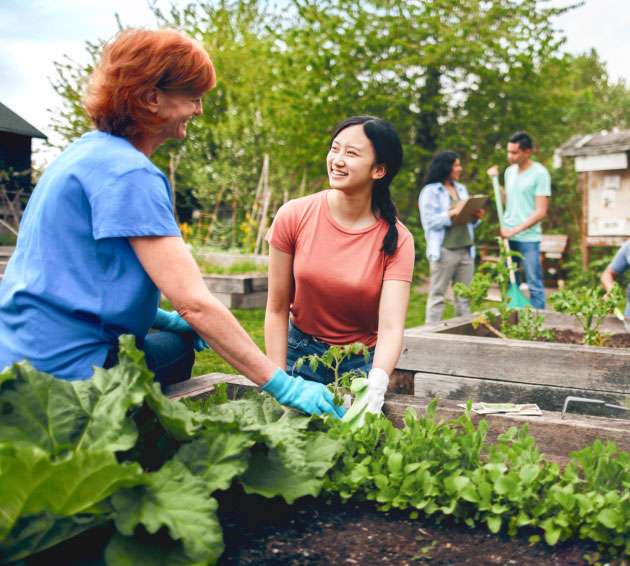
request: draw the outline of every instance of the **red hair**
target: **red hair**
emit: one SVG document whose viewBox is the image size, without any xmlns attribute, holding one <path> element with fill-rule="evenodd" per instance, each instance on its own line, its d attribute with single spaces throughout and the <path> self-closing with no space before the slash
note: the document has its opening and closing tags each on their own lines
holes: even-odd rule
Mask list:
<svg viewBox="0 0 630 566">
<path fill-rule="evenodd" d="M 172 29 L 154 30 L 129 29 L 120 32 L 102 51 L 101 59 L 90 77 L 84 103 L 85 108 L 97 129 L 133 140 L 153 131 L 160 125 L 161 119 L 149 111 L 145 102 L 152 89 L 157 88 L 163 92 L 186 94 L 199 97 L 216 85 L 216 77 L 214 67 L 208 55 L 201 45 L 181 32 Z"/>
</svg>

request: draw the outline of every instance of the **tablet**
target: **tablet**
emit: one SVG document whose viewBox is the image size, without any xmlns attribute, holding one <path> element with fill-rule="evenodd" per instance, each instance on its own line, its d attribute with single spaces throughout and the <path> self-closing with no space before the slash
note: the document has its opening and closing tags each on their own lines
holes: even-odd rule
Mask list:
<svg viewBox="0 0 630 566">
<path fill-rule="evenodd" d="M 484 195 L 473 195 L 467 199 L 461 211 L 457 215 L 452 218 L 452 223 L 457 224 L 464 224 L 476 221 L 473 212 L 484 207 L 488 201 L 488 197 Z"/>
</svg>

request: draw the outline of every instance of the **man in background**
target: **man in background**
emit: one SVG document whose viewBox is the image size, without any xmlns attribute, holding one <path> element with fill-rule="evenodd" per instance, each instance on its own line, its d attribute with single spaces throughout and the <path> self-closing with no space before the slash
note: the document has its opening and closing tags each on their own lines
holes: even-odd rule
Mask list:
<svg viewBox="0 0 630 566">
<path fill-rule="evenodd" d="M 530 135 L 525 132 L 517 132 L 510 137 L 507 147 L 507 155 L 510 166 L 506 169 L 504 179 L 505 185 L 506 208 L 500 235 L 509 241 L 510 249 L 523 254 L 523 259 L 517 258 L 517 263 L 523 266 L 532 306 L 537 309 L 544 309 L 545 300 L 540 252 L 540 244 L 542 237 L 541 221 L 547 214 L 549 197 L 551 193 L 550 175 L 545 167 L 532 159 L 533 141 Z M 499 171 L 496 165 L 487 170 L 490 176 L 499 176 Z"/>
</svg>

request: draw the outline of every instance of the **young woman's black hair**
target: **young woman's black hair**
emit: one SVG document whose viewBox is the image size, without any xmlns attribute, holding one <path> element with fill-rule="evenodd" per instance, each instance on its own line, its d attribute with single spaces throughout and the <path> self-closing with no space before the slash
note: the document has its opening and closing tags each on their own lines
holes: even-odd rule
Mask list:
<svg viewBox="0 0 630 566">
<path fill-rule="evenodd" d="M 429 165 L 427 173 L 424 180 L 425 185 L 433 183 L 442 183 L 449 179 L 454 164 L 457 159 L 459 159 L 459 155 L 453 151 L 442 151 L 435 154 Z"/>
<path fill-rule="evenodd" d="M 386 255 L 393 255 L 397 248 L 398 232 L 396 226 L 397 211 L 390 194 L 390 184 L 402 166 L 403 156 L 403 151 L 400 139 L 392 124 L 382 119 L 371 116 L 355 116 L 345 120 L 337 125 L 332 135 L 333 140 L 342 130 L 355 125 L 362 125 L 365 135 L 371 142 L 376 155 L 376 164 L 383 164 L 386 172 L 384 177 L 374 182 L 372 194 L 372 210 L 377 213 L 388 222 L 389 227 L 383 241 L 383 250 Z"/>
</svg>

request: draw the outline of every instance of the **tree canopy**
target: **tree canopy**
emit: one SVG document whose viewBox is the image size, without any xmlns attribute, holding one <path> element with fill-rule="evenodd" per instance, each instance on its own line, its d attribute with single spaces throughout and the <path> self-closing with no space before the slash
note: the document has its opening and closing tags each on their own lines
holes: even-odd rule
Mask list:
<svg viewBox="0 0 630 566">
<path fill-rule="evenodd" d="M 218 86 L 204 97 L 204 114 L 191 123 L 186 141 L 165 143 L 154 156 L 154 161 L 168 173 L 176 189 L 180 218 L 187 219 L 193 207 L 205 211 L 211 227 L 208 238 L 224 246 L 251 247 L 257 189 L 265 154 L 269 159 L 270 210 L 272 214 L 284 200 L 325 187 L 325 157 L 333 125 L 353 114 L 376 114 L 394 123 L 404 143 L 405 166 L 391 188 L 402 219 L 416 235 L 421 234 L 416 203 L 428 162 L 437 149 L 458 150 L 464 166 L 464 181 L 473 192 L 489 192 L 485 169 L 494 162 L 505 166 L 505 145 L 511 132 L 525 129 L 538 143 L 537 159 L 550 164 L 554 149 L 572 135 L 630 125 L 630 92 L 625 82 L 613 82 L 596 51 L 576 56 L 560 52 L 566 37 L 554 27 L 554 17 L 571 8 L 550 8 L 546 0 L 300 0 L 290 0 L 278 6 L 254 0 L 198 1 L 164 12 L 154 7 L 157 25 L 179 28 L 202 42 L 217 68 Z M 82 88 L 98 54 L 99 42 L 85 45 L 93 61 L 84 67 L 67 60 L 58 63 L 54 85 L 64 104 L 52 128 L 68 143 L 90 127 L 80 103 Z M 579 199 L 571 164 L 553 173 L 554 191 L 547 228 L 575 235 Z M 489 239 L 497 232 L 491 216 L 478 236 Z M 424 240 L 416 237 L 418 256 L 424 258 Z"/>
</svg>

